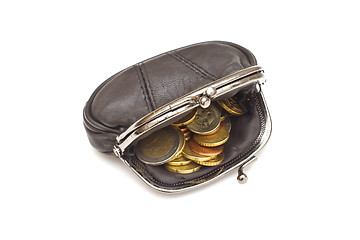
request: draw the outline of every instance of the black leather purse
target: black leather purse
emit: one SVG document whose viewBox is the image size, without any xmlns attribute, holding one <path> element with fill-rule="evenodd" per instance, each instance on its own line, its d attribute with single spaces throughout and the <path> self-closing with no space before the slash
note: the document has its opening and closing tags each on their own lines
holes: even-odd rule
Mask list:
<svg viewBox="0 0 360 240">
<path fill-rule="evenodd" d="M 239 168 L 238 180 L 242 183 L 246 182 L 247 177 L 243 172 L 244 166 L 256 159 L 255 155 L 267 142 L 271 133 L 271 122 L 261 86 L 265 81 L 263 69 L 259 67 L 253 54 L 249 50 L 230 42 L 214 41 L 195 44 L 167 52 L 129 67 L 112 76 L 100 85 L 94 92 L 86 104 L 83 113 L 85 129 L 92 146 L 103 153 L 113 153 L 119 158 L 146 183 L 157 190 L 168 192 L 175 192 L 195 187 L 215 179 L 235 168 Z M 238 103 L 246 113 L 239 117 L 235 116 L 231 117 L 232 130 L 229 138 L 224 147 L 225 159 L 217 166 L 202 168 L 198 171 L 188 174 L 180 174 L 167 171 L 164 166 L 154 166 L 146 164 L 139 160 L 134 153 L 134 147 L 137 142 L 157 130 L 169 125 L 183 117 L 196 107 L 207 108 L 211 102 L 225 99 L 236 96 Z"/>
</svg>

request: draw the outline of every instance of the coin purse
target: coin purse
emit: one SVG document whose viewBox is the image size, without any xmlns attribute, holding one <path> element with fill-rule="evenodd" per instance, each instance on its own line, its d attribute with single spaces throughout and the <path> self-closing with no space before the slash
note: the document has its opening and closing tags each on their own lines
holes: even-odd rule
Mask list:
<svg viewBox="0 0 360 240">
<path fill-rule="evenodd" d="M 246 182 L 247 178 L 243 170 L 246 165 L 256 159 L 256 154 L 268 141 L 271 131 L 271 121 L 268 109 L 263 94 L 262 86 L 265 82 L 264 70 L 259 67 L 253 54 L 248 50 L 234 43 L 218 41 L 212 41 L 195 44 L 167 52 L 134 65 L 117 73 L 105 81 L 95 90 L 86 104 L 83 112 L 84 124 L 91 145 L 101 152 L 112 154 L 122 160 L 137 176 L 154 189 L 166 192 L 177 192 L 193 188 L 212 181 L 232 170 L 238 168 L 238 179 L 240 183 Z M 195 108 L 208 108 L 211 103 L 233 97 L 245 112 L 242 116 L 231 116 L 231 132 L 228 140 L 224 145 L 225 159 L 218 166 L 203 167 L 198 171 L 188 174 L 183 174 L 167 171 L 163 165 L 155 166 L 145 164 L 136 157 L 135 150 L 136 143 L 158 130 L 167 126 L 182 118 Z"/>
</svg>

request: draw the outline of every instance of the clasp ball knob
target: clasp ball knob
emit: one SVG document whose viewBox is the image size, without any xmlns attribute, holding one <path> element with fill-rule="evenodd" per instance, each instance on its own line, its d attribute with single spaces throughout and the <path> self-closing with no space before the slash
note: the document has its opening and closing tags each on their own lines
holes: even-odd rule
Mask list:
<svg viewBox="0 0 360 240">
<path fill-rule="evenodd" d="M 241 184 L 243 184 L 247 182 L 248 178 L 246 174 L 242 173 L 243 174 L 239 174 L 237 178 L 238 182 Z"/>
<path fill-rule="evenodd" d="M 202 108 L 208 108 L 210 106 L 211 102 L 211 100 L 206 96 L 202 96 L 201 98 L 200 96 L 199 103 Z"/>
<path fill-rule="evenodd" d="M 205 93 L 209 98 L 213 98 L 215 96 L 216 92 L 217 92 L 215 88 L 211 87 L 210 87 L 206 89 Z"/>
</svg>

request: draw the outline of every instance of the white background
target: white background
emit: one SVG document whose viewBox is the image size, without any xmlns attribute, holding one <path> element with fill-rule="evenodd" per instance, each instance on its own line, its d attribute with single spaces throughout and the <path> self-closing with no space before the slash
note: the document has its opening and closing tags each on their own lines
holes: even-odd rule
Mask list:
<svg viewBox="0 0 360 240">
<path fill-rule="evenodd" d="M 123 239 L 127 238 L 148 239 L 359 239 L 360 212 L 359 203 L 359 81 L 359 9 L 355 1 L 202 1 L 80 1 L 0 1 L 0 77 L 1 81 L 0 108 L 1 113 L 0 190 L 0 239 Z M 246 169 L 249 179 L 246 185 L 238 185 L 236 170 L 208 185 L 187 193 L 171 195 L 157 192 L 149 188 L 118 160 L 99 153 L 90 146 L 82 122 L 82 108 L 94 89 L 108 77 L 126 67 L 163 52 L 194 43 L 210 40 L 221 40 L 234 42 L 252 50 L 269 79 L 263 89 L 273 118 L 273 133 L 269 143 L 252 166 Z"/>
</svg>

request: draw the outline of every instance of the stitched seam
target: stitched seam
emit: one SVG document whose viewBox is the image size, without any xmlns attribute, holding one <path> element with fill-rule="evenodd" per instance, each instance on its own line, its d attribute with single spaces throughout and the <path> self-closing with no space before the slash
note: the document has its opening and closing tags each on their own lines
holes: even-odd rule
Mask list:
<svg viewBox="0 0 360 240">
<path fill-rule="evenodd" d="M 140 73 L 141 73 L 146 87 L 150 102 L 152 109 L 152 111 L 157 108 L 157 105 L 151 89 L 149 79 L 147 75 L 144 63 L 140 63 L 142 64 L 139 64 Z"/>
<path fill-rule="evenodd" d="M 150 111 L 150 105 L 148 100 L 147 99 L 145 89 L 144 83 L 142 77 L 140 76 L 141 74 L 139 72 L 139 68 L 138 70 L 139 66 L 137 64 L 135 67 L 135 70 L 139 83 L 143 93 L 145 103 L 146 103 L 147 108 L 150 113 L 151 109 Z"/>
<path fill-rule="evenodd" d="M 175 59 L 176 60 L 183 64 L 190 69 L 200 76 L 207 79 L 214 80 L 215 80 L 215 79 L 207 75 L 203 72 L 202 72 L 193 65 L 188 62 L 187 62 L 179 56 L 174 53 L 168 53 L 168 55 L 169 55 Z"/>
<path fill-rule="evenodd" d="M 214 80 L 218 79 L 217 78 L 217 77 L 207 71 L 203 68 L 198 65 L 189 59 L 185 57 L 178 52 L 174 51 L 174 54 L 180 58 L 184 61 L 193 66 L 205 75 Z"/>
<path fill-rule="evenodd" d="M 216 80 L 216 78 L 210 74 L 205 70 L 199 66 L 187 59 L 182 56 L 176 52 L 174 51 L 172 54 L 172 56 L 176 58 L 177 60 L 181 62 L 188 67 L 194 71 L 199 74 L 203 77 L 208 78 L 206 79 Z"/>
</svg>

